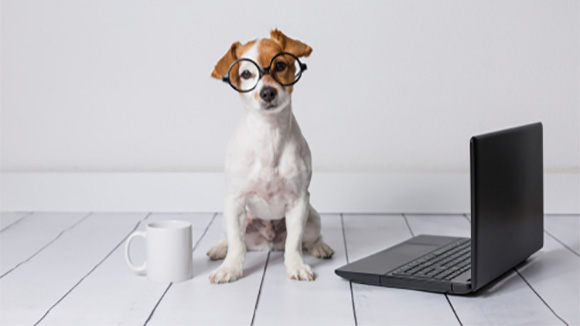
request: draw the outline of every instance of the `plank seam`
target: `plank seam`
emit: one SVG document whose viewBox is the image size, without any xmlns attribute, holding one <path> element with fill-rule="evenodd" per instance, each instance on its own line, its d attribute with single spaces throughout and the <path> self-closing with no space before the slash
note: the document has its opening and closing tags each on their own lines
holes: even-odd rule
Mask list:
<svg viewBox="0 0 580 326">
<path fill-rule="evenodd" d="M 447 293 L 444 293 L 444 295 L 451 309 L 459 324 L 460 325 L 462 326 L 463 325 L 450 300 Z M 404 218 L 408 228 L 412 236 L 414 237 L 414 234 L 411 228 L 406 215 L 404 212 L 403 214 L 402 214 Z M 465 214 L 462 215 L 465 217 Z"/>
<path fill-rule="evenodd" d="M 0 274 L 0 279 L 7 275 L 16 269 L 20 266 L 26 263 L 36 256 L 53 243 L 60 238 L 63 234 L 77 226 L 79 224 L 93 214 L 92 213 L 92 212 L 84 216 L 80 219 L 67 228 L 62 231 L 53 239 L 47 243 L 39 249 L 29 257 L 23 261 L 19 263 L 1 275 Z"/>
<path fill-rule="evenodd" d="M 173 284 L 173 282 L 170 282 L 169 284 L 154 306 L 152 310 L 145 321 L 143 325 L 147 325 L 153 316 L 157 308 Z M 212 224 L 215 218 L 218 214 L 219 213 L 215 212 L 214 213 L 208 224 L 204 230 L 204 231 L 200 237 L 196 242 L 192 249 L 192 254 L 198 245 L 199 244 L 206 234 L 209 228 Z"/>
<path fill-rule="evenodd" d="M 256 314 L 258 307 L 260 299 L 262 289 L 269 261 L 271 251 L 268 251 L 267 257 L 263 271 L 263 273 L 260 284 L 256 300 L 256 302 L 253 313 L 250 325 L 253 326 L 255 321 Z"/>
<path fill-rule="evenodd" d="M 201 241 L 205 236 L 208 230 L 213 223 L 214 220 L 218 214 L 219 213 L 215 212 L 212 217 L 210 221 L 204 230 L 204 231 L 200 237 L 196 242 L 192 249 L 192 254 Z"/>
<path fill-rule="evenodd" d="M 165 297 L 166 294 L 172 286 L 174 284 L 171 281 L 165 290 L 162 294 L 158 301 L 157 301 L 148 317 L 144 323 L 144 325 L 147 325 L 151 319 L 154 314 L 154 313 L 164 297 Z"/>
<path fill-rule="evenodd" d="M 406 215 L 404 212 L 402 215 L 405 221 L 409 231 L 410 231 L 412 237 L 414 237 L 414 234 L 411 228 Z"/>
<path fill-rule="evenodd" d="M 353 312 L 353 314 L 355 326 L 358 326 L 358 320 L 356 312 L 355 304 L 353 287 L 352 285 L 352 281 L 349 280 L 350 293 Z M 345 256 L 346 258 L 347 264 L 349 264 L 349 260 L 348 253 L 346 237 L 345 233 L 344 222 L 343 213 L 340 213 L 341 223 L 345 252 Z"/>
<path fill-rule="evenodd" d="M 575 251 L 567 245 L 561 241 L 560 240 L 550 233 L 545 229 L 544 228 L 544 232 L 547 234 L 562 245 L 563 246 L 569 250 L 574 254 L 579 257 L 580 257 L 580 254 Z"/>
<path fill-rule="evenodd" d="M 462 214 L 469 223 L 471 223 L 471 221 L 469 217 L 468 218 L 468 214 Z"/>
<path fill-rule="evenodd" d="M 564 325 L 568 326 L 568 323 L 557 314 L 551 307 L 540 295 L 519 271 L 517 267 L 513 269 L 536 295 L 545 305 L 556 317 L 564 323 Z"/>
<path fill-rule="evenodd" d="M 447 294 L 445 292 L 445 297 L 451 308 L 456 318 L 459 323 L 459 325 L 463 326 L 463 325 L 459 317 L 450 300 Z"/>
<path fill-rule="evenodd" d="M 6 226 L 0 230 L 0 232 L 2 232 L 8 229 L 17 224 L 22 220 L 27 217 L 33 214 L 35 212 L 28 212 L 28 213 L 20 217 L 16 220 Z"/>
<path fill-rule="evenodd" d="M 35 326 L 42 322 L 45 318 L 52 310 L 56 306 L 63 300 L 80 284 L 93 272 L 109 257 L 123 244 L 126 240 L 141 224 L 143 222 L 151 215 L 150 211 L 145 217 L 138 222 L 135 226 L 116 246 L 99 262 L 86 274 L 70 289 L 55 303 L 51 306 L 39 320 L 34 324 Z"/>
</svg>

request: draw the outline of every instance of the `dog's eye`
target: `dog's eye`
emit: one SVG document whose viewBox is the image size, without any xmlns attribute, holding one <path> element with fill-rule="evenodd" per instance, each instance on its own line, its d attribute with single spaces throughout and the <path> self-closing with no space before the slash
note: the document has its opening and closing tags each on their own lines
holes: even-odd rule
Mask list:
<svg viewBox="0 0 580 326">
<path fill-rule="evenodd" d="M 248 70 L 244 70 L 241 74 L 241 76 L 242 78 L 247 80 L 248 79 L 252 78 L 252 73 Z"/>
<path fill-rule="evenodd" d="M 275 64 L 275 69 L 274 67 L 275 72 L 281 72 L 285 70 L 287 66 L 287 64 L 281 61 L 280 61 Z"/>
</svg>

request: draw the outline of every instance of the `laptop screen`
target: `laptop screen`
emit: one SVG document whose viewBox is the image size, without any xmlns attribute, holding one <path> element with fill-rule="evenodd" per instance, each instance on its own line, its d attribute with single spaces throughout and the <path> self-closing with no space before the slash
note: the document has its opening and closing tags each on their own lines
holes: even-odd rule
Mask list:
<svg viewBox="0 0 580 326">
<path fill-rule="evenodd" d="M 472 265 L 472 286 L 474 291 L 516 266 L 543 246 L 543 162 L 542 123 L 536 123 L 524 126 L 472 137 L 470 144 L 471 154 Z"/>
</svg>

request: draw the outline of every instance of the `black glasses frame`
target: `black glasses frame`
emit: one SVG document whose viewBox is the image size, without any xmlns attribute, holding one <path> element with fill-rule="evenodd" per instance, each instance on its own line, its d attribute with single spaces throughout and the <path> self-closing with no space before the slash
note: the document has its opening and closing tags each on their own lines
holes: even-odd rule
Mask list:
<svg viewBox="0 0 580 326">
<path fill-rule="evenodd" d="M 256 88 L 260 80 L 265 74 L 269 74 L 278 83 L 283 86 L 290 86 L 296 84 L 302 76 L 303 72 L 307 70 L 307 65 L 299 60 L 299 58 L 292 54 L 287 52 L 282 52 L 274 56 L 266 68 L 261 68 L 257 63 L 250 59 L 244 58 L 239 59 L 233 62 L 230 66 L 226 75 L 222 77 L 222 81 L 227 83 L 235 90 L 242 93 L 250 92 Z M 260 74 L 258 80 L 254 86 L 250 89 L 246 90 L 240 90 L 231 82 L 230 78 L 230 74 L 231 70 L 235 65 L 242 61 L 248 61 L 252 63 L 257 67 Z M 299 74 L 293 82 L 285 84 L 276 79 L 276 78 L 271 72 L 271 67 L 275 59 L 282 55 L 289 55 L 295 59 L 301 69 Z"/>
</svg>

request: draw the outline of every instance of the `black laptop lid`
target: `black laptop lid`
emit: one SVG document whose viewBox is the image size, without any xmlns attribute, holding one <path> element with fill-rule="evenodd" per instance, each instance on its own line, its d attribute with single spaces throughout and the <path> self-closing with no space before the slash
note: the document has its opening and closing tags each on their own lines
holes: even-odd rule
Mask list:
<svg viewBox="0 0 580 326">
<path fill-rule="evenodd" d="M 474 291 L 478 289 L 523 261 L 543 246 L 543 162 L 542 123 L 536 123 L 524 126 L 472 137 L 470 144 L 471 148 L 471 194 L 472 228 L 472 286 Z"/>
</svg>

